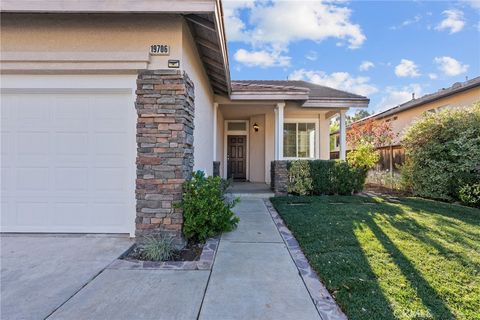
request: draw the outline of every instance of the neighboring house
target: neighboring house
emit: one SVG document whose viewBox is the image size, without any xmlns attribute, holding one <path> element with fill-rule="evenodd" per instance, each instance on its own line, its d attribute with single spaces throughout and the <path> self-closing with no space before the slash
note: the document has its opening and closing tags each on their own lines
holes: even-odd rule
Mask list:
<svg viewBox="0 0 480 320">
<path fill-rule="evenodd" d="M 445 109 L 467 107 L 480 100 L 480 77 L 475 78 L 461 83 L 457 82 L 450 87 L 441 89 L 434 93 L 425 95 L 420 98 L 414 99 L 407 102 L 379 113 L 370 116 L 355 122 L 355 124 L 360 125 L 367 121 L 389 122 L 395 137 L 392 145 L 380 149 L 381 158 L 377 169 L 382 170 L 395 170 L 397 164 L 402 164 L 405 158 L 404 150 L 401 145 L 401 141 L 404 131 L 417 119 L 427 112 L 437 112 Z M 331 134 L 334 142 L 334 147 L 331 153 L 331 158 L 338 158 L 340 134 L 338 131 Z M 347 150 L 350 149 L 347 143 Z M 348 125 L 347 132 L 350 129 Z"/>
<path fill-rule="evenodd" d="M 221 2 L 212 0 L 171 1 L 167 0 L 85 0 L 81 1 L 55 0 L 42 1 L 2 0 L 1 5 L 1 43 L 2 211 L 1 228 L 3 232 L 49 232 L 126 233 L 139 236 L 156 231 L 168 232 L 181 236 L 182 212 L 173 205 L 182 198 L 182 183 L 196 170 L 247 181 L 270 183 L 270 162 L 283 159 L 310 158 L 329 159 L 329 119 L 340 113 L 345 142 L 345 112 L 352 107 L 367 107 L 369 100 L 361 96 L 301 81 L 231 81 L 230 76 Z"/>
</svg>

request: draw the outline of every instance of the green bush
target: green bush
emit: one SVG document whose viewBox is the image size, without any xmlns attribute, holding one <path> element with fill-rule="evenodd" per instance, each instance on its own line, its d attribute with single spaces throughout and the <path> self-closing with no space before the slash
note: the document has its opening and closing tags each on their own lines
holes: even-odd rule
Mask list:
<svg viewBox="0 0 480 320">
<path fill-rule="evenodd" d="M 287 189 L 289 193 L 302 195 L 313 194 L 317 195 L 328 194 L 333 194 L 348 195 L 363 190 L 363 186 L 366 178 L 366 171 L 362 168 L 357 168 L 350 165 L 344 161 L 326 160 L 297 160 L 289 162 L 288 168 L 289 178 Z"/>
<path fill-rule="evenodd" d="M 288 193 L 298 195 L 306 195 L 311 193 L 312 189 L 312 179 L 310 173 L 310 167 L 307 161 L 296 160 L 289 163 L 288 174 L 288 183 L 287 187 Z"/>
<path fill-rule="evenodd" d="M 206 177 L 202 171 L 198 171 L 193 174 L 192 178 L 183 184 L 183 188 L 184 192 L 182 202 L 177 206 L 183 209 L 183 214 L 184 220 L 183 231 L 184 237 L 188 240 L 199 242 L 203 242 L 207 239 L 223 232 L 232 231 L 237 226 L 239 219 L 231 209 L 238 203 L 239 199 L 227 200 L 224 195 L 228 184 L 219 177 L 210 176 Z"/>
<path fill-rule="evenodd" d="M 459 199 L 459 191 L 461 186 L 472 184 L 480 181 L 480 173 L 476 170 L 479 165 L 480 153 L 480 103 L 468 108 L 460 108 L 448 110 L 433 114 L 426 114 L 406 130 L 403 142 L 406 152 L 407 163 L 402 171 L 403 179 L 409 186 L 415 195 L 431 198 L 450 201 Z"/>
<path fill-rule="evenodd" d="M 355 149 L 351 151 L 347 154 L 347 162 L 355 167 L 364 169 L 368 170 L 374 167 L 379 160 L 380 156 L 373 145 L 370 143 L 358 143 Z"/>
<path fill-rule="evenodd" d="M 466 205 L 474 207 L 479 207 L 480 209 L 480 182 L 478 183 L 473 184 L 469 185 L 466 185 L 460 188 L 459 193 L 459 197 L 462 202 Z"/>
</svg>

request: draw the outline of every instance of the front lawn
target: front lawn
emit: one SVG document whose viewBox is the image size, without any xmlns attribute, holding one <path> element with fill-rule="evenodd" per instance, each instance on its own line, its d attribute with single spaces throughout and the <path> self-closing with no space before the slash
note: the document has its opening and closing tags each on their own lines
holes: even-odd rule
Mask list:
<svg viewBox="0 0 480 320">
<path fill-rule="evenodd" d="M 350 319 L 480 319 L 480 210 L 461 206 L 414 198 L 403 198 L 394 202 L 383 199 L 354 196 L 321 196 L 317 197 L 273 197 L 272 202 L 300 244 L 311 264 L 343 310 Z"/>
</svg>

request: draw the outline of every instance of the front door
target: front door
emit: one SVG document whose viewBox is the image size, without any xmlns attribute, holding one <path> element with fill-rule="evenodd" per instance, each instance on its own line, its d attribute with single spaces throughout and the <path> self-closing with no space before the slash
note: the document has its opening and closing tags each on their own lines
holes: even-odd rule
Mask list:
<svg viewBox="0 0 480 320">
<path fill-rule="evenodd" d="M 227 177 L 232 178 L 236 180 L 246 180 L 246 136 L 242 135 L 230 135 L 226 138 L 228 139 L 227 148 Z"/>
</svg>

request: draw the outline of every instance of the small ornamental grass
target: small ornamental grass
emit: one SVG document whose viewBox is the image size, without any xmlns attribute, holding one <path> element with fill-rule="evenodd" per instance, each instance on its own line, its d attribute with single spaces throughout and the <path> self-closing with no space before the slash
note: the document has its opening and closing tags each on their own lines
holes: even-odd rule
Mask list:
<svg viewBox="0 0 480 320">
<path fill-rule="evenodd" d="M 154 261 L 166 261 L 170 260 L 173 256 L 175 251 L 173 244 L 173 238 L 168 236 L 162 235 L 149 235 L 144 237 L 144 242 L 141 247 L 144 256 L 147 260 Z"/>
</svg>

